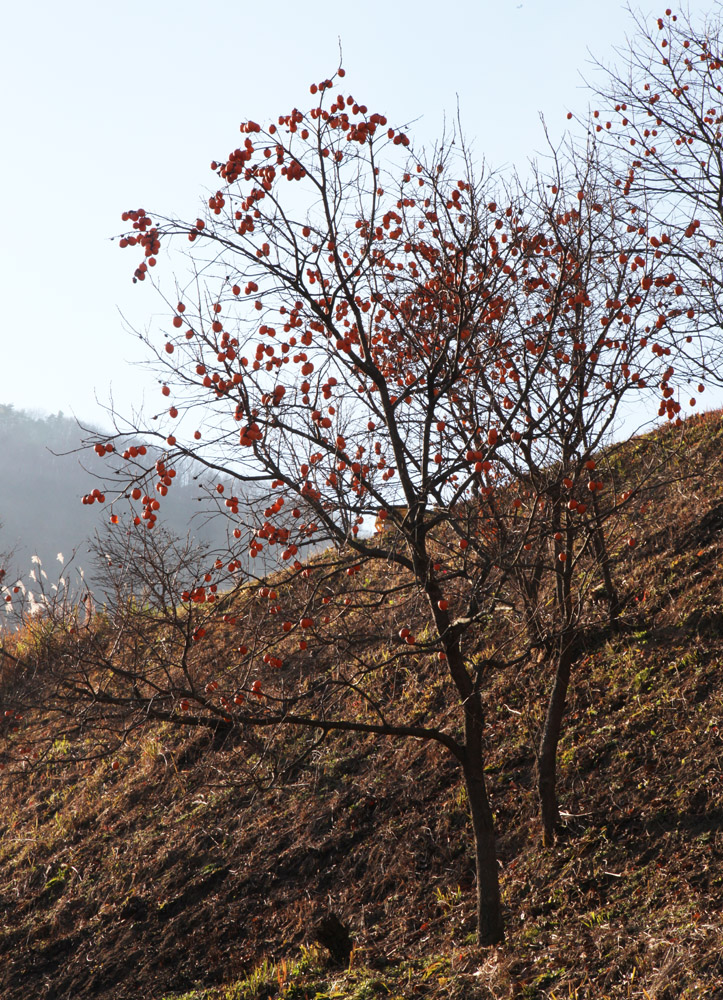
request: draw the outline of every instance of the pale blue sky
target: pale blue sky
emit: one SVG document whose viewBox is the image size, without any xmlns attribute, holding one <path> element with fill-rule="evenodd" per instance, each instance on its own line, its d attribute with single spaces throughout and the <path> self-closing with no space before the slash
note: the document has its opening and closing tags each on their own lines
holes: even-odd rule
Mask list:
<svg viewBox="0 0 723 1000">
<path fill-rule="evenodd" d="M 3 95 L 2 220 L 1 258 L 4 319 L 0 336 L 0 402 L 53 413 L 59 409 L 87 420 L 102 419 L 94 397 L 107 402 L 111 386 L 120 412 L 139 404 L 144 391 L 154 407 L 158 398 L 151 376 L 130 364 L 144 354 L 122 327 L 120 312 L 139 329 L 163 309 L 150 287 L 131 284 L 132 259 L 108 239 L 121 230 L 120 212 L 132 207 L 195 216 L 202 194 L 214 179 L 207 164 L 237 145 L 239 120 L 274 117 L 308 101 L 308 84 L 332 73 L 338 65 L 338 38 L 342 41 L 349 92 L 395 124 L 420 119 L 412 131 L 416 143 L 432 144 L 459 101 L 462 125 L 477 154 L 493 166 L 515 163 L 524 173 L 526 159 L 544 146 L 538 113 L 543 112 L 554 137 L 563 133 L 567 110 L 583 112 L 590 100 L 580 75 L 593 76 L 589 51 L 608 63 L 633 26 L 625 6 L 604 0 L 493 0 L 399 3 L 394 0 L 368 0 L 352 5 L 324 0 L 260 2 L 205 0 L 126 0 L 116 3 L 80 0 L 27 2 L 6 9 L 0 81 Z"/>
</svg>

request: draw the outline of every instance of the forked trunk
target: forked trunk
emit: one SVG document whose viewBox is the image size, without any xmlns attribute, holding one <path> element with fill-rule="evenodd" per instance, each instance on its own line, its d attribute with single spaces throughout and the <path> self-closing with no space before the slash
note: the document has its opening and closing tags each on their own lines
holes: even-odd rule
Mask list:
<svg viewBox="0 0 723 1000">
<path fill-rule="evenodd" d="M 597 499 L 594 494 L 592 498 L 597 522 L 592 533 L 592 539 L 597 560 L 603 576 L 603 583 L 610 621 L 614 623 L 620 614 L 620 600 L 612 576 L 611 561 L 604 533 L 600 521 Z"/>
<path fill-rule="evenodd" d="M 544 844 L 551 847 L 554 843 L 560 818 L 557 794 L 557 752 L 574 654 L 573 645 L 567 642 L 559 652 L 554 683 L 550 698 L 538 755 L 538 784 Z"/>
</svg>

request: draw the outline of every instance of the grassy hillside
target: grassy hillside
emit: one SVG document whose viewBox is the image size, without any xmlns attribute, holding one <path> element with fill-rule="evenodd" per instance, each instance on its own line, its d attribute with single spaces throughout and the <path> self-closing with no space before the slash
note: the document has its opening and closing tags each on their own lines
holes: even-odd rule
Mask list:
<svg viewBox="0 0 723 1000">
<path fill-rule="evenodd" d="M 0 994 L 4 1000 L 179 1000 L 234 1000 L 405 997 L 454 998 L 723 998 L 723 417 L 717 412 L 630 442 L 617 458 L 619 477 L 638 477 L 653 452 L 667 455 L 671 483 L 635 513 L 636 548 L 625 556 L 623 621 L 619 630 L 601 630 L 574 676 L 560 756 L 565 832 L 554 849 L 541 848 L 535 786 L 535 753 L 550 680 L 535 664 L 490 676 L 486 689 L 488 776 L 495 814 L 508 938 L 502 948 L 480 950 L 474 944 L 474 864 L 464 791 L 452 759 L 433 745 L 354 735 L 258 748 L 164 723 L 133 728 L 115 754 L 81 761 L 71 738 L 57 739 L 50 763 L 16 762 L 47 723 L 41 711 L 25 716 L 16 732 L 0 717 Z M 350 928 L 354 943 L 350 969 L 334 968 L 313 930 L 329 908 Z M 421 666 L 402 691 L 411 706 L 444 705 L 446 690 Z M 384 656 L 385 629 L 359 637 Z M 7 662 L 0 683 L 0 716 L 13 674 Z M 42 669 L 24 682 L 42 687 Z"/>
</svg>

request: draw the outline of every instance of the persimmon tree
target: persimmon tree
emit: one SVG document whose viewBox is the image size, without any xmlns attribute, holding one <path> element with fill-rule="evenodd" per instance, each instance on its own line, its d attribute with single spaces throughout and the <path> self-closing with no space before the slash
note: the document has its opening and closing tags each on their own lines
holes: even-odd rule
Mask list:
<svg viewBox="0 0 723 1000">
<path fill-rule="evenodd" d="M 152 222 L 145 212 L 127 213 L 135 228 L 121 242 L 148 250 L 134 277 L 145 281 L 163 240 L 180 235 L 206 249 L 221 266 L 220 283 L 208 301 L 208 284 L 180 297 L 165 346 L 170 419 L 178 422 L 167 438 L 168 458 L 156 466 L 160 494 L 171 485 L 174 456 L 184 454 L 240 483 L 266 482 L 273 498 L 249 537 L 241 500 L 219 483 L 216 490 L 252 560 L 274 545 L 292 577 L 309 579 L 302 608 L 286 581 L 287 603 L 282 603 L 280 585 L 258 591 L 273 602 L 259 627 L 251 611 L 241 616 L 253 634 L 240 647 L 244 676 L 262 651 L 267 675 L 229 696 L 220 680 L 206 682 L 221 692 L 223 717 L 248 727 L 290 725 L 320 732 L 343 730 L 439 741 L 459 761 L 464 774 L 474 829 L 480 941 L 490 944 L 503 938 L 493 820 L 484 780 L 482 677 L 465 656 L 465 643 L 481 614 L 494 609 L 504 574 L 503 562 L 490 558 L 488 543 L 476 540 L 471 496 L 492 498 L 497 428 L 477 420 L 478 368 L 497 351 L 489 327 L 501 313 L 511 272 L 493 265 L 494 250 L 479 227 L 493 228 L 495 209 L 480 201 L 482 187 L 462 160 L 460 177 L 451 177 L 451 156 L 441 149 L 430 164 L 398 158 L 398 174 L 381 174 L 380 151 L 405 154 L 410 140 L 350 97 L 330 95 L 331 80 L 311 89 L 320 96 L 308 115 L 295 110 L 264 131 L 254 122 L 243 123 L 244 145 L 215 167 L 223 184 L 209 200 L 209 215 L 188 225 L 172 220 Z M 395 660 L 434 656 L 457 690 L 461 729 L 405 723 L 368 688 L 367 678 L 383 671 L 386 664 L 367 664 L 357 651 L 364 639 L 338 633 L 345 607 L 369 617 L 392 601 L 404 612 L 410 595 L 426 603 L 429 635 L 420 643 L 403 617 L 399 621 Z M 309 653 L 330 643 L 344 651 L 345 670 L 306 682 Z M 354 688 L 362 693 L 379 721 L 346 719 L 337 691 Z M 370 561 L 398 568 L 399 576 L 388 586 L 357 585 Z M 137 519 L 152 526 L 160 497 L 142 493 L 143 467 L 131 492 L 144 506 Z M 187 722 L 206 703 L 188 682 L 177 703 Z M 311 544 L 333 546 L 314 569 L 299 558 Z M 185 595 L 189 604 L 209 605 L 216 595 L 196 586 Z M 298 646 L 290 660 L 277 649 L 291 638 Z M 244 563 L 238 553 L 219 569 L 232 572 Z M 201 399 L 205 407 L 197 425 L 187 425 Z M 378 525 L 373 537 L 363 537 L 365 518 Z M 190 636 L 205 641 L 205 626 Z"/>
<path fill-rule="evenodd" d="M 129 227 L 119 244 L 141 252 L 133 280 L 150 281 L 164 246 L 184 244 L 192 262 L 191 275 L 168 299 L 167 331 L 159 346 L 147 337 L 160 371 L 164 410 L 138 430 L 137 444 L 125 434 L 93 441 L 115 470 L 120 488 L 105 490 L 113 521 L 133 532 L 151 529 L 181 461 L 217 477 L 209 495 L 229 520 L 229 547 L 179 592 L 167 584 L 161 633 L 149 639 L 117 615 L 109 633 L 78 639 L 71 695 L 121 727 L 151 719 L 244 732 L 306 731 L 312 739 L 339 731 L 435 741 L 456 758 L 465 780 L 474 832 L 479 940 L 487 945 L 503 939 L 494 825 L 485 779 L 485 680 L 491 671 L 538 655 L 555 677 L 539 758 L 544 834 L 551 840 L 557 819 L 555 757 L 571 670 L 583 647 L 590 592 L 602 585 L 611 618 L 618 612 L 615 566 L 621 559 L 616 516 L 631 501 L 598 466 L 624 402 L 660 396 L 662 413 L 679 420 L 672 355 L 677 352 L 675 280 L 666 255 L 651 249 L 648 230 L 630 224 L 618 186 L 604 184 L 592 146 L 583 160 L 557 161 L 553 175 L 528 186 L 476 175 L 461 143 L 444 143 L 427 157 L 413 153 L 408 136 L 340 90 L 344 70 L 313 87 L 310 111 L 293 110 L 268 126 L 244 121 L 241 146 L 211 165 L 217 180 L 206 209 L 190 223 L 138 209 L 123 213 Z M 450 690 L 443 710 L 408 713 L 396 667 L 404 663 L 409 678 L 424 658 Z M 482 653 L 484 626 L 503 609 L 511 624 L 506 637 Z M 390 633 L 387 657 L 369 656 L 364 639 L 382 627 Z M 248 486 L 268 491 L 268 506 L 243 503 Z M 271 552 L 278 554 L 278 574 L 252 568 Z M 156 438 L 165 451 L 151 462 L 139 442 Z M 89 505 L 102 499 L 97 489 L 83 498 Z"/>
<path fill-rule="evenodd" d="M 609 154 L 608 170 L 617 176 L 629 213 L 650 230 L 651 243 L 666 240 L 675 247 L 675 266 L 686 315 L 691 321 L 691 353 L 705 361 L 705 378 L 692 395 L 703 393 L 706 381 L 720 385 L 721 377 L 717 351 L 722 316 L 720 302 L 721 285 L 720 248 L 723 241 L 723 159 L 721 155 L 723 116 L 723 38 L 719 11 L 697 19 L 668 8 L 649 23 L 637 16 L 635 37 L 617 68 L 605 69 L 604 84 L 596 88 L 600 105 L 593 113 L 588 127 L 604 142 Z"/>
<path fill-rule="evenodd" d="M 621 420 L 637 410 L 641 422 L 657 396 L 659 416 L 681 423 L 681 406 L 672 387 L 676 361 L 680 360 L 676 279 L 669 255 L 651 250 L 646 229 L 628 224 L 625 199 L 600 168 L 598 145 L 592 140 L 581 156 L 574 148 L 554 156 L 550 176 L 538 175 L 536 186 L 528 197 L 527 231 L 537 234 L 536 252 L 524 263 L 524 278 L 499 329 L 500 340 L 511 346 L 515 373 L 502 404 L 525 417 L 516 448 L 499 453 L 509 491 L 518 491 L 516 521 L 497 522 L 498 532 L 508 534 L 516 528 L 508 581 L 531 646 L 554 677 L 538 749 L 538 786 L 545 843 L 553 843 L 560 816 L 556 784 L 557 749 L 573 666 L 607 629 L 615 626 L 626 596 L 620 592 L 620 573 L 638 540 L 623 529 L 630 513 L 665 472 L 651 466 L 644 480 L 621 487 L 615 459 Z M 590 604 L 602 601 L 608 612 L 604 617 Z M 689 374 L 692 361 L 684 356 L 681 371 Z"/>
</svg>

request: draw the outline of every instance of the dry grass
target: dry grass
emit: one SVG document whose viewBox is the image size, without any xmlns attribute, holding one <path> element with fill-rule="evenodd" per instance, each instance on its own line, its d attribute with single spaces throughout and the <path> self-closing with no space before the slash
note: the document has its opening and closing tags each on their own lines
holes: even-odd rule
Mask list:
<svg viewBox="0 0 723 1000">
<path fill-rule="evenodd" d="M 635 514 L 639 546 L 627 556 L 625 630 L 614 635 L 601 631 L 574 679 L 560 755 L 562 800 L 568 826 L 555 849 L 542 850 L 534 787 L 534 755 L 548 681 L 534 665 L 488 678 L 488 778 L 496 816 L 508 939 L 503 947 L 482 952 L 474 945 L 473 864 L 464 792 L 452 759 L 432 745 L 347 736 L 328 739 L 312 749 L 298 736 L 277 747 L 279 763 L 296 749 L 297 765 L 289 771 L 239 741 L 214 748 L 212 738 L 165 724 L 134 730 L 111 758 L 83 761 L 79 740 L 58 739 L 48 764 L 0 772 L 0 995 L 5 1000 L 164 1000 L 234 1000 L 402 997 L 674 1000 L 723 996 L 723 600 L 723 484 L 719 473 L 723 424 L 718 414 L 658 435 L 684 478 Z M 356 942 L 350 971 L 331 970 L 307 935 L 315 912 L 329 905 L 349 924 Z M 420 657 L 416 673 L 399 686 L 404 711 L 443 712 L 446 690 Z M 620 476 L 639 468 L 652 442 L 641 438 L 620 454 Z M 41 714 L 24 720 L 21 734 L 0 733 L 0 752 L 7 754 L 44 722 Z M 32 683 L 5 667 L 2 684 Z M 367 634 L 370 649 L 383 656 L 386 640 Z M 364 629 L 365 611 L 358 611 L 355 628 Z"/>
</svg>

